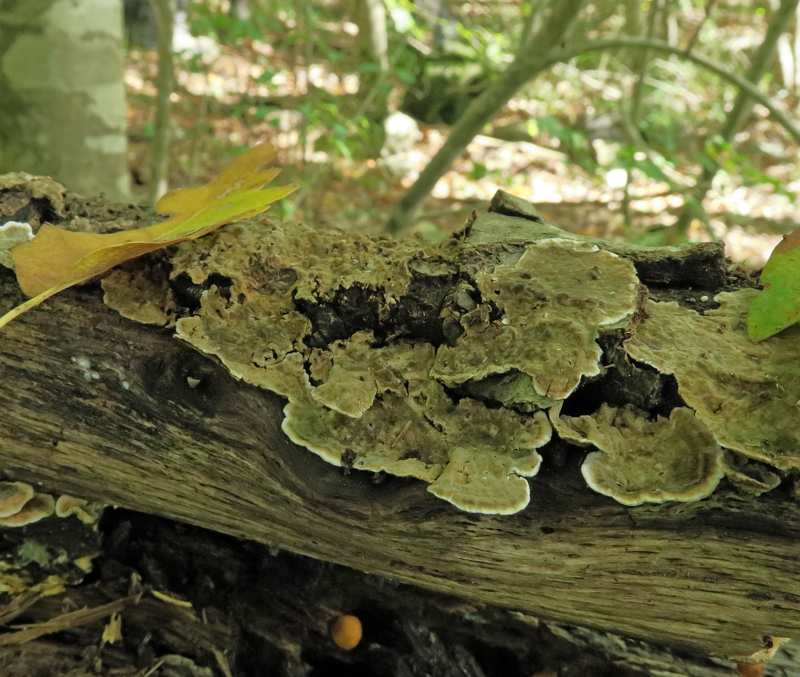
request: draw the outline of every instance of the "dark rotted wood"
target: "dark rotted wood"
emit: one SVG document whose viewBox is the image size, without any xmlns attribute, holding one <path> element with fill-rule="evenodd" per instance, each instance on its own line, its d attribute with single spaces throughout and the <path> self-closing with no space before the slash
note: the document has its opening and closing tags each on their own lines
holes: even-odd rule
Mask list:
<svg viewBox="0 0 800 677">
<path fill-rule="evenodd" d="M 217 666 L 223 656 L 234 676 L 276 674 L 286 677 L 335 674 L 398 675 L 430 674 L 439 677 L 483 677 L 489 675 L 524 677 L 534 675 L 644 677 L 658 672 L 696 677 L 731 677 L 731 663 L 563 624 L 546 623 L 501 608 L 477 604 L 316 560 L 293 555 L 143 513 L 116 510 L 105 516 L 101 530 L 108 535 L 95 581 L 28 605 L 13 621 L 39 632 L 42 624 L 64 626 L 67 616 L 72 616 L 68 642 L 46 635 L 32 642 L 14 644 L 26 630 L 0 635 L 0 673 L 18 676 L 75 674 L 142 675 L 166 657 L 171 661 L 158 675 L 177 677 L 188 674 L 209 677 L 203 666 Z M 358 614 L 365 632 L 357 650 L 345 652 L 334 645 L 329 632 L 331 618 L 340 613 Z M 122 609 L 122 641 L 100 648 L 96 644 L 110 613 L 109 606 Z M 178 607 L 149 593 L 152 588 L 193 604 L 192 608 Z M 141 573 L 142 581 L 131 587 L 131 570 Z"/>
<path fill-rule="evenodd" d="M 10 324 L 0 335 L 0 462 L 5 476 L 41 484 L 46 490 L 82 496 L 186 522 L 477 602 L 504 606 L 547 619 L 570 622 L 681 647 L 725 655 L 746 654 L 762 649 L 764 638 L 800 635 L 800 509 L 783 488 L 754 500 L 724 488 L 703 502 L 627 508 L 586 489 L 577 470 L 581 454 L 553 442 L 546 450 L 545 469 L 531 481 L 532 504 L 522 513 L 505 518 L 465 514 L 426 493 L 424 483 L 342 471 L 289 442 L 280 430 L 282 401 L 269 393 L 233 380 L 224 369 L 173 339 L 167 331 L 129 322 L 102 305 L 95 285 L 63 293 Z M 6 309 L 21 299 L 12 275 L 2 275 L 0 303 Z M 187 377 L 201 380 L 197 388 L 188 387 Z"/>
</svg>

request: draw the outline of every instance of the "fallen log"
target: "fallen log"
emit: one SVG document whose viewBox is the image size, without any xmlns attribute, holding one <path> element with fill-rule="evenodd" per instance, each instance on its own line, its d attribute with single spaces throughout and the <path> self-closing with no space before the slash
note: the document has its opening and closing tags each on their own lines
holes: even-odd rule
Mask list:
<svg viewBox="0 0 800 677">
<path fill-rule="evenodd" d="M 633 360 L 628 343 L 661 305 L 704 318 L 721 305 L 714 295 L 754 287 L 745 274 L 727 268 L 720 247 L 712 244 L 650 250 L 608 244 L 599 249 L 632 267 L 640 284 L 629 319 L 600 328 L 597 371 L 584 370 L 574 386 L 540 388 L 523 402 L 500 403 L 494 381 L 490 394 L 469 389 L 500 372 L 492 369 L 473 379 L 448 378 L 448 364 L 437 367 L 454 407 L 467 398 L 524 418 L 563 403 L 562 417 L 550 415 L 557 433 L 538 447 L 542 470 L 503 476 L 526 483 L 527 505 L 469 512 L 457 507 L 463 494 L 441 500 L 419 479 L 395 476 L 368 457 L 364 466 L 333 446 L 322 449 L 304 428 L 296 427 L 290 441 L 282 428 L 287 401 L 302 401 L 294 391 L 278 394 L 248 382 L 247 360 L 210 345 L 207 327 L 200 338 L 183 328 L 186 342 L 175 341 L 175 328 L 141 325 L 106 306 L 98 283 L 65 292 L 11 323 L 1 332 L 0 459 L 6 479 L 25 481 L 53 494 L 68 494 L 173 519 L 475 602 L 507 608 L 543 619 L 585 626 L 679 648 L 745 660 L 767 660 L 781 642 L 800 631 L 800 514 L 792 477 L 798 441 L 743 456 L 736 432 L 708 414 L 704 424 L 736 458 L 728 461 L 726 477 L 701 499 L 627 505 L 588 488 L 581 471 L 590 427 L 603 428 L 600 419 L 586 419 L 603 406 L 631 406 L 663 419 L 697 395 L 681 379 L 681 365 L 663 366 L 641 341 Z M 500 194 L 490 214 L 478 217 L 452 241 L 450 258 L 413 244 L 390 254 L 413 264 L 409 279 L 386 309 L 368 286 L 354 283 L 329 297 L 315 290 L 317 304 L 296 295 L 296 311 L 306 318 L 305 343 L 309 351 L 326 349 L 360 332 L 370 331 L 381 347 L 409 337 L 438 347 L 455 345 L 472 325 L 462 318 L 486 302 L 458 285 L 487 271 L 511 269 L 533 245 L 573 238 L 542 222 L 529 207 Z M 215 310 L 223 325 L 232 289 L 224 273 L 199 283 L 194 265 L 223 251 L 220 237 L 193 244 L 192 252 L 153 254 L 129 264 L 104 294 L 117 307 L 135 317 L 130 300 L 170 289 L 171 301 L 158 301 L 166 325 L 178 317 L 197 317 L 204 298 L 217 295 Z M 94 203 L 73 206 L 107 228 L 132 216 Z M 0 278 L 0 297 L 6 310 L 23 299 L 10 271 Z M 55 220 L 47 196 L 26 201 L 24 208 Z M 498 302 L 480 322 L 497 325 L 512 303 Z M 267 287 L 283 269 L 275 261 L 257 282 Z M 458 302 L 464 303 L 454 325 L 447 322 Z M 347 408 L 334 391 L 332 407 Z M 283 226 L 270 223 L 267 231 L 282 233 Z M 284 287 L 298 279 L 284 272 Z M 574 246 L 595 251 L 593 241 Z"/>
</svg>

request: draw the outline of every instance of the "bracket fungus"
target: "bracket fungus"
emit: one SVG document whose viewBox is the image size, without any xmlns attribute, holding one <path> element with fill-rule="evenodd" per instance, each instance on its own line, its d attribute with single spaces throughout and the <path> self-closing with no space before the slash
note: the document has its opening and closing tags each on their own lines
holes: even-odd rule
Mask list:
<svg viewBox="0 0 800 677">
<path fill-rule="evenodd" d="M 431 374 L 445 384 L 454 385 L 514 370 L 530 376 L 537 395 L 555 400 L 564 399 L 576 388 L 582 377 L 599 374 L 601 351 L 596 342 L 600 329 L 626 322 L 636 309 L 636 288 L 638 281 L 634 268 L 629 262 L 592 244 L 561 238 L 552 238 L 530 246 L 514 265 L 499 264 L 490 272 L 477 272 L 475 281 L 485 304 L 461 318 L 464 332 L 452 346 L 440 346 Z M 500 311 L 502 317 L 491 321 L 492 305 Z"/>
<path fill-rule="evenodd" d="M 60 518 L 64 518 L 74 516 L 85 524 L 90 525 L 97 522 L 101 513 L 106 506 L 98 503 L 91 503 L 87 500 L 67 495 L 62 495 L 55 501 L 55 515 Z"/>
<path fill-rule="evenodd" d="M 529 488 L 522 476 L 533 476 L 538 470 L 541 459 L 535 449 L 549 441 L 551 429 L 543 412 L 525 416 L 507 409 L 492 408 L 468 397 L 453 403 L 441 384 L 427 376 L 434 355 L 430 344 L 400 344 L 370 350 L 369 359 L 385 363 L 381 369 L 371 371 L 367 360 L 352 364 L 356 374 L 368 374 L 377 391 L 374 403 L 355 417 L 341 411 L 348 406 L 341 400 L 336 408 L 326 407 L 313 397 L 313 389 L 309 385 L 307 396 L 291 398 L 285 409 L 284 431 L 294 442 L 305 446 L 335 465 L 347 464 L 357 469 L 414 477 L 430 482 L 429 491 L 466 511 L 508 515 L 522 509 L 529 503 Z M 389 366 L 393 363 L 408 365 L 406 370 L 393 372 Z"/>
<path fill-rule="evenodd" d="M 530 499 L 527 478 L 539 471 L 539 449 L 553 432 L 544 410 L 559 405 L 585 378 L 601 374 L 600 335 L 628 326 L 635 314 L 636 326 L 623 348 L 629 356 L 675 378 L 687 407 L 675 409 L 668 419 L 649 420 L 630 409 L 602 409 L 593 417 L 552 417 L 563 437 L 599 448 L 588 456 L 582 471 L 592 487 L 630 506 L 644 501 L 691 500 L 710 494 L 723 474 L 720 445 L 782 469 L 800 466 L 799 434 L 794 424 L 800 417 L 800 344 L 793 329 L 760 344 L 749 342 L 743 318 L 755 289 L 717 295 L 721 307 L 702 315 L 676 304 L 637 300 L 639 281 L 631 261 L 596 244 L 551 232 L 531 245 L 497 246 L 458 237 L 433 245 L 293 225 L 290 229 L 261 217 L 179 246 L 171 256 L 171 289 L 158 288 L 159 303 L 168 307 L 156 319 L 175 318 L 176 335 L 202 352 L 217 357 L 233 376 L 287 398 L 283 430 L 293 440 L 335 465 L 422 479 L 435 495 L 466 511 L 506 515 L 523 509 Z M 729 462 L 726 472 L 743 487 L 747 482 Z M 137 301 L 107 289 L 122 307 Z M 775 486 L 772 474 L 754 490 Z M 128 314 L 142 320 L 140 307 Z"/>
<path fill-rule="evenodd" d="M 28 500 L 14 513 L 0 518 L 0 526 L 11 527 L 20 527 L 28 525 L 38 521 L 53 514 L 55 506 L 55 500 L 50 494 L 34 493 L 32 497 Z"/>
<path fill-rule="evenodd" d="M 20 482 L 12 482 L 4 481 L 0 483 L 0 518 L 5 518 L 14 515 L 20 511 L 26 503 L 34 497 L 34 490 L 32 486 L 26 483 Z"/>
<path fill-rule="evenodd" d="M 304 227 L 284 229 L 266 220 L 217 232 L 202 243 L 183 243 L 173 258 L 172 282 L 189 281 L 198 296 L 176 323 L 176 335 L 203 352 L 217 356 L 234 376 L 288 398 L 283 428 L 288 437 L 336 465 L 418 478 L 431 483 L 428 490 L 466 511 L 507 514 L 523 509 L 530 499 L 526 478 L 537 472 L 541 459 L 535 449 L 548 442 L 552 430 L 544 412 L 527 413 L 491 405 L 467 395 L 453 396 L 432 373 L 438 347 L 430 341 L 412 336 L 391 336 L 379 339 L 370 331 L 353 329 L 332 340 L 311 340 L 320 323 L 334 324 L 340 320 L 313 311 L 349 289 L 365 290 L 375 304 L 373 329 L 378 330 L 410 287 L 412 275 L 441 279 L 450 274 L 451 243 L 436 251 L 421 249 L 419 244 Z M 593 344 L 592 332 L 576 324 L 576 331 Z"/>
<path fill-rule="evenodd" d="M 645 307 L 646 316 L 624 347 L 631 357 L 654 367 L 660 372 L 674 375 L 682 398 L 692 408 L 722 446 L 784 470 L 800 467 L 800 354 L 800 327 L 792 327 L 763 342 L 753 343 L 748 337 L 746 325 L 747 310 L 758 289 L 719 293 L 714 299 L 721 305 L 703 315 L 672 302 L 648 301 Z"/>
<path fill-rule="evenodd" d="M 559 406 L 551 409 L 551 418 L 557 431 L 562 437 L 580 444 L 590 444 L 598 450 L 588 454 L 580 469 L 588 485 L 597 492 L 611 497 L 623 504 L 633 506 L 647 502 L 656 503 L 672 500 L 684 502 L 698 500 L 711 494 L 724 474 L 720 461 L 721 449 L 708 429 L 688 407 L 674 408 L 669 417 L 659 417 L 652 421 L 630 408 L 616 408 L 603 404 L 597 414 L 577 417 L 559 416 Z"/>
</svg>

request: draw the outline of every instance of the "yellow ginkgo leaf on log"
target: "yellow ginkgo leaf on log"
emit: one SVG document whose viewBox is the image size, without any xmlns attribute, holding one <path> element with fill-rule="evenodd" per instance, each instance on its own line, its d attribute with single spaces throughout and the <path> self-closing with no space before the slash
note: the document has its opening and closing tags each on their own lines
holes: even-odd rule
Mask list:
<svg viewBox="0 0 800 677">
<path fill-rule="evenodd" d="M 32 240 L 14 247 L 11 252 L 21 289 L 30 299 L 0 318 L 0 327 L 27 310 L 62 290 L 85 281 L 125 261 L 180 241 L 198 238 L 226 224 L 251 217 L 265 210 L 274 202 L 288 195 L 297 188 L 296 184 L 266 189 L 262 188 L 279 174 L 280 169 L 264 168 L 277 155 L 274 146 L 262 143 L 235 160 L 216 178 L 204 186 L 171 191 L 158 200 L 157 211 L 171 216 L 165 221 L 142 229 L 104 234 L 68 231 L 48 224 L 43 225 Z"/>
</svg>

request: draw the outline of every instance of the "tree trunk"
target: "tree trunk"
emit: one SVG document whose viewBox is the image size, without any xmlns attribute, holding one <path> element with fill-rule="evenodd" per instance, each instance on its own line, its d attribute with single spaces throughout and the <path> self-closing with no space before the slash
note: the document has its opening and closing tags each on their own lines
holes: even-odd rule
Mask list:
<svg viewBox="0 0 800 677">
<path fill-rule="evenodd" d="M 179 521 L 461 598 L 468 604 L 499 606 L 547 621 L 584 626 L 703 654 L 758 660 L 771 656 L 776 645 L 800 632 L 800 507 L 786 485 L 757 497 L 725 483 L 705 500 L 624 506 L 587 488 L 579 469 L 583 454 L 560 438 L 543 448 L 543 470 L 530 479 L 530 505 L 515 515 L 481 515 L 466 513 L 429 494 L 421 481 L 338 468 L 290 441 L 281 429 L 285 399 L 232 377 L 219 363 L 172 339 L 172 331 L 131 322 L 103 305 L 97 285 L 88 285 L 57 296 L 8 325 L 0 335 L 0 407 L 0 461 L 6 478 L 34 483 L 39 491 L 73 495 Z M 690 300 L 701 293 L 726 289 L 730 279 L 718 244 L 648 250 L 620 245 L 606 245 L 634 264 L 640 281 L 668 297 Z M 490 214 L 478 217 L 462 236 L 475 245 L 464 271 L 493 266 L 506 254 L 526 250 L 527 243 L 565 234 L 541 222 L 530 207 L 500 193 Z M 67 197 L 68 209 L 59 195 L 29 185 L 0 193 L 0 213 L 56 221 L 88 214 L 97 229 L 131 226 L 140 217 L 135 211 Z M 592 411 L 624 386 L 603 379 L 578 391 L 582 409 Z M 168 259 L 154 255 L 129 264 L 127 272 L 165 281 Z M 22 299 L 12 275 L 1 276 L 0 295 L 6 308 Z M 420 312 L 426 292 L 401 298 L 411 317 Z M 697 657 L 696 675 L 725 674 Z M 619 348 L 613 333 L 600 340 L 609 356 Z M 663 397 L 677 404 L 677 394 L 666 387 Z M 441 280 L 441 272 L 430 262 L 433 277 Z"/>
<path fill-rule="evenodd" d="M 169 158 L 171 97 L 174 89 L 175 69 L 172 44 L 175 25 L 176 4 L 175 0 L 150 0 L 158 27 L 158 72 L 155 83 L 157 89 L 155 114 L 153 126 L 153 136 L 149 198 L 150 204 L 155 205 L 160 197 L 166 193 L 169 187 Z"/>
<path fill-rule="evenodd" d="M 105 193 L 110 199 L 125 200 L 129 198 L 123 69 L 124 63 L 121 3 L 107 0 L 43 0 L 35 2 L 4 3 L 0 32 L 0 172 L 23 171 L 55 177 L 73 190 L 86 195 Z"/>
</svg>

